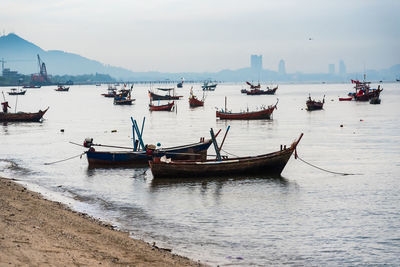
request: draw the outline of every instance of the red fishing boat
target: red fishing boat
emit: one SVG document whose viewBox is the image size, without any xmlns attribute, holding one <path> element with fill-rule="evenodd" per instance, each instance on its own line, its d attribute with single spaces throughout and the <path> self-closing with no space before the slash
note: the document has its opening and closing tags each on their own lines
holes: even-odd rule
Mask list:
<svg viewBox="0 0 400 267">
<path fill-rule="evenodd" d="M 149 105 L 149 110 L 152 111 L 171 111 L 174 105 L 174 101 L 168 103 L 167 104 L 159 105 L 153 105 L 151 102 Z"/>
<path fill-rule="evenodd" d="M 204 101 L 197 99 L 196 96 L 192 95 L 189 98 L 189 103 L 190 107 L 197 107 L 204 106 Z"/>
<path fill-rule="evenodd" d="M 354 98 L 350 97 L 346 97 L 348 98 L 339 98 L 339 101 L 350 101 Z"/>
<path fill-rule="evenodd" d="M 307 109 L 308 111 L 319 110 L 323 109 L 325 94 L 324 97 L 322 101 L 318 101 L 314 100 L 311 99 L 311 96 L 309 96 L 309 98 L 306 103 L 307 107 Z"/>
<path fill-rule="evenodd" d="M 278 88 L 278 86 L 274 87 L 276 88 L 272 88 L 272 89 L 267 87 L 267 90 L 257 89 L 246 90 L 246 94 L 249 95 L 274 95 Z"/>
<path fill-rule="evenodd" d="M 216 110 L 216 117 L 220 119 L 233 120 L 248 120 L 267 119 L 271 119 L 271 116 L 273 112 L 277 107 L 278 99 L 275 105 L 271 105 L 267 107 L 263 106 L 259 110 L 255 111 L 249 111 L 249 110 L 242 112 L 235 113 L 227 111 L 226 106 L 226 102 L 225 105 L 225 109 L 220 111 Z"/>
<path fill-rule="evenodd" d="M 60 87 L 59 85 L 57 89 L 54 90 L 57 91 L 69 91 L 69 88 L 71 87 L 67 87 L 60 85 Z"/>
<path fill-rule="evenodd" d="M 204 106 L 204 93 L 203 96 L 202 100 L 199 100 L 193 93 L 192 89 L 191 87 L 189 99 L 189 103 L 190 107 L 197 107 Z"/>
<path fill-rule="evenodd" d="M 379 98 L 380 94 L 383 90 L 384 89 L 381 89 L 379 84 L 377 89 L 371 89 L 370 86 L 370 82 L 365 81 L 366 77 L 365 73 L 364 75 L 364 81 L 360 82 L 359 80 L 351 80 L 352 83 L 356 85 L 354 86 L 355 90 L 355 93 L 353 94 L 355 102 L 356 101 L 361 101 L 365 102 L 370 100 L 373 98 Z"/>
</svg>

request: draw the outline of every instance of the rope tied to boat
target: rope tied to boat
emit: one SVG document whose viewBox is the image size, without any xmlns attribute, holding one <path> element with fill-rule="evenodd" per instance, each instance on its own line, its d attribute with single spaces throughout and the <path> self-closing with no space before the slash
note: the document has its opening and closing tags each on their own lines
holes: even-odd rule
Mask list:
<svg viewBox="0 0 400 267">
<path fill-rule="evenodd" d="M 86 155 L 86 152 L 82 152 L 84 153 L 79 153 L 81 154 L 77 155 L 64 159 L 60 160 L 54 162 L 44 163 L 44 165 L 50 165 L 55 164 L 61 162 L 62 162 L 73 159 L 79 157 L 81 158 L 85 153 Z"/>
<path fill-rule="evenodd" d="M 296 149 L 295 152 L 295 159 L 298 159 L 304 163 L 310 166 L 320 170 L 326 172 L 330 173 L 344 176 L 351 175 L 361 175 L 363 174 L 351 173 L 345 173 L 332 171 L 322 168 L 310 163 L 299 157 L 299 156 Z"/>
</svg>

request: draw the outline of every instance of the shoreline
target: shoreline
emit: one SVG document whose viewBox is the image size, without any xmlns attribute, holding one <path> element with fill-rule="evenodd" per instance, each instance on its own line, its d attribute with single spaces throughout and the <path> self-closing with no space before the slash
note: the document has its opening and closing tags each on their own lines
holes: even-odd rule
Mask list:
<svg viewBox="0 0 400 267">
<path fill-rule="evenodd" d="M 0 265 L 33 265 L 37 266 L 46 265 L 52 266 L 56 265 L 71 266 L 69 265 L 112 266 L 206 266 L 185 257 L 174 254 L 168 249 L 158 248 L 143 241 L 129 237 L 129 233 L 117 230 L 111 225 L 84 214 L 72 210 L 64 204 L 45 199 L 41 194 L 28 190 L 14 180 L 0 177 Z"/>
</svg>

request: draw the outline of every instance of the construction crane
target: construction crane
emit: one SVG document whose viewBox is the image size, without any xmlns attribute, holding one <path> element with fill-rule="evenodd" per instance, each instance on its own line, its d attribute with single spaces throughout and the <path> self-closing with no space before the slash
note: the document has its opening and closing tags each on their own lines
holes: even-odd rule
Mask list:
<svg viewBox="0 0 400 267">
<path fill-rule="evenodd" d="M 41 61 L 39 54 L 37 54 L 38 59 L 39 71 L 40 76 L 43 77 L 44 81 L 48 81 L 48 79 L 46 67 L 45 63 Z"/>
<path fill-rule="evenodd" d="M 38 84 L 42 84 L 50 82 L 49 78 L 47 74 L 47 71 L 45 63 L 42 61 L 39 55 L 40 54 L 37 54 L 39 70 L 39 73 L 37 74 L 33 74 L 31 77 L 33 83 Z"/>
</svg>

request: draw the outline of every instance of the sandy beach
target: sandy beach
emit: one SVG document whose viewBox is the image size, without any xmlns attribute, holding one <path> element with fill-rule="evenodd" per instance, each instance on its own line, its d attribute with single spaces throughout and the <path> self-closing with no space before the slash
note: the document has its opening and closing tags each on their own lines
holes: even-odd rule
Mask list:
<svg viewBox="0 0 400 267">
<path fill-rule="evenodd" d="M 112 226 L 94 219 L 84 214 L 72 211 L 63 204 L 44 199 L 40 194 L 28 190 L 14 181 L 0 177 L 0 266 L 26 265 L 31 266 L 79 266 L 83 265 L 92 266 L 113 266 L 117 265 L 130 266 L 198 266 L 198 263 L 165 250 L 151 245 L 139 240 L 135 240 L 129 237 L 128 233 L 114 230 Z"/>
</svg>

